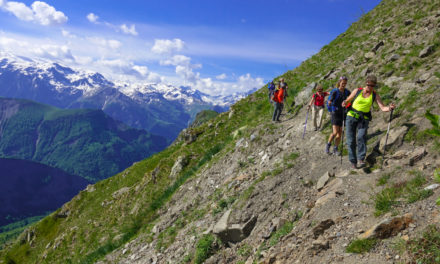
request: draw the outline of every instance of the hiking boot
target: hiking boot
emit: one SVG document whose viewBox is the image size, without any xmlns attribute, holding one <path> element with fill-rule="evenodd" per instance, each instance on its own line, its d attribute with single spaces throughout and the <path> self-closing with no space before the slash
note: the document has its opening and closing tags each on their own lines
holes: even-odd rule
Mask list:
<svg viewBox="0 0 440 264">
<path fill-rule="evenodd" d="M 363 168 L 366 167 L 366 163 L 364 161 L 360 160 L 358 161 L 359 165 L 359 168 Z"/>
<path fill-rule="evenodd" d="M 338 147 L 336 145 L 333 150 L 333 154 L 337 156 L 340 156 L 342 154 L 338 151 Z"/>
<path fill-rule="evenodd" d="M 317 131 L 319 129 L 317 128 L 315 126 L 314 131 Z"/>
<path fill-rule="evenodd" d="M 331 143 L 327 143 L 326 146 L 325 150 L 326 154 L 330 154 L 330 151 Z"/>
<path fill-rule="evenodd" d="M 351 167 L 354 169 L 357 169 L 358 168 L 356 163 L 351 163 Z"/>
</svg>

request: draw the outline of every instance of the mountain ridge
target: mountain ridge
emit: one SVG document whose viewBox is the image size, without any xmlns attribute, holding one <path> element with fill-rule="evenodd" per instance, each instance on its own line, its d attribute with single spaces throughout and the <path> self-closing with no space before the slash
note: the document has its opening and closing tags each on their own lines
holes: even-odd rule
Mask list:
<svg viewBox="0 0 440 264">
<path fill-rule="evenodd" d="M 115 119 L 123 122 L 135 128 L 142 128 L 154 134 L 160 134 L 166 136 L 170 141 L 174 140 L 178 133 L 184 128 L 195 118 L 195 114 L 201 110 L 208 109 L 214 109 L 218 111 L 224 111 L 228 109 L 229 105 L 247 95 L 249 93 L 236 93 L 226 96 L 211 96 L 189 87 L 178 87 L 162 83 L 156 84 L 128 83 L 120 82 L 116 83 L 108 80 L 102 75 L 96 72 L 77 70 L 54 63 L 43 61 L 37 61 L 8 54 L 3 52 L 0 61 L 0 96 L 28 99 L 62 108 L 90 108 L 101 109 Z"/>
</svg>

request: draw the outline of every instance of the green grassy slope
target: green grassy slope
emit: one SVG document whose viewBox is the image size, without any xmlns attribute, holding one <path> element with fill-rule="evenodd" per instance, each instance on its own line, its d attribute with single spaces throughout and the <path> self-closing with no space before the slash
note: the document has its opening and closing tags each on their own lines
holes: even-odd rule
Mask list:
<svg viewBox="0 0 440 264">
<path fill-rule="evenodd" d="M 94 192 L 83 192 L 63 207 L 60 211 L 71 211 L 69 218 L 57 218 L 54 213 L 32 227 L 35 234 L 33 242 L 16 243 L 0 253 L 6 262 L 17 263 L 92 263 L 142 233 L 150 233 L 151 229 L 172 196 L 185 181 L 198 177 L 200 171 L 206 166 L 210 166 L 234 147 L 235 141 L 241 137 L 248 136 L 252 128 L 263 124 L 269 134 L 274 125 L 269 122 L 272 110 L 267 101 L 267 88 L 263 88 L 232 106 L 230 113 L 224 113 L 196 128 L 190 129 L 185 133 L 198 137 L 194 142 L 185 142 L 185 136 L 181 134 L 180 140 L 164 151 L 136 164 L 123 172 L 96 184 Z M 364 15 L 345 32 L 295 69 L 282 75 L 287 81 L 289 89 L 288 105 L 309 83 L 320 82 L 326 89 L 335 83 L 335 79 L 324 79 L 325 75 L 332 70 L 337 72 L 336 76 L 344 75 L 348 76 L 350 89 L 364 85 L 365 71 L 369 66 L 378 77 L 380 81 L 378 91 L 385 100 L 397 102 L 399 106 L 396 112 L 404 121 L 424 114 L 425 109 L 420 107 L 428 103 L 434 111 L 438 112 L 440 106 L 436 100 L 440 94 L 438 74 L 440 70 L 436 61 L 440 56 L 438 33 L 426 36 L 422 40 L 411 37 L 426 23 L 428 16 L 434 19 L 434 25 L 438 26 L 438 19 L 435 15 L 440 5 L 440 1 L 404 1 L 385 0 L 375 9 Z M 417 95 L 430 95 L 426 100 L 422 100 L 411 92 L 397 96 L 400 82 L 412 82 L 423 74 L 426 69 L 433 72 L 433 77 L 417 88 Z M 169 178 L 172 166 L 179 156 L 191 157 L 189 163 L 176 179 Z M 210 209 L 202 206 L 187 211 L 188 221 L 208 213 Z M 382 39 L 385 43 L 370 60 L 363 56 L 377 45 Z M 418 53 L 427 45 L 433 45 L 433 51 L 429 56 L 421 58 Z M 384 85 L 384 80 L 391 76 L 402 77 L 396 84 Z M 400 60 L 390 63 L 389 56 L 395 53 L 400 54 Z M 291 113 L 290 118 L 302 106 L 298 105 Z M 412 18 L 412 24 L 406 25 L 405 21 Z M 234 133 L 240 136 L 234 138 Z"/>
</svg>

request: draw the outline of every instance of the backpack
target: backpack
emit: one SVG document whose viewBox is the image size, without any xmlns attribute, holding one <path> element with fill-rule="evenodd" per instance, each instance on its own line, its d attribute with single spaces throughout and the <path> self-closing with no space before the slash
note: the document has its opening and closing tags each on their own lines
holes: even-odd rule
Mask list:
<svg viewBox="0 0 440 264">
<path fill-rule="evenodd" d="M 281 89 L 276 90 L 273 96 L 273 101 L 280 103 L 282 103 L 284 99 L 284 95 L 285 93 L 283 88 L 279 88 Z"/>
<path fill-rule="evenodd" d="M 334 112 L 338 110 L 340 106 L 336 106 L 335 104 L 338 100 L 341 95 L 341 93 L 338 88 L 335 88 L 331 90 L 331 91 L 326 102 L 326 105 L 329 112 Z M 344 98 L 346 98 L 349 96 L 350 92 L 346 89 L 344 91 Z M 331 100 L 334 95 L 334 98 L 331 104 L 329 104 L 329 100 Z"/>
<path fill-rule="evenodd" d="M 273 93 L 273 92 L 275 89 L 275 84 L 273 82 L 269 82 L 267 85 L 269 92 Z"/>
</svg>

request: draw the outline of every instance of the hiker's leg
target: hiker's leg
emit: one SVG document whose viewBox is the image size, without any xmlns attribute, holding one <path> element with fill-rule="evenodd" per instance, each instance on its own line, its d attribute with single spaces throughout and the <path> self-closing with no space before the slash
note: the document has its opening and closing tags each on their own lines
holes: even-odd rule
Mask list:
<svg viewBox="0 0 440 264">
<path fill-rule="evenodd" d="M 282 112 L 284 104 L 283 103 L 279 103 L 279 111 L 277 117 L 276 121 L 277 119 L 279 121 L 280 116 Z"/>
<path fill-rule="evenodd" d="M 320 128 L 322 123 L 322 120 L 324 109 L 323 107 L 319 107 L 318 110 L 318 114 L 317 127 Z"/>
<path fill-rule="evenodd" d="M 356 132 L 357 120 L 351 117 L 352 116 L 347 116 L 346 123 L 346 140 L 348 151 L 349 156 L 349 160 L 350 162 L 355 164 L 357 163 L 356 152 Z"/>
<path fill-rule="evenodd" d="M 337 127 L 336 125 L 332 125 L 332 135 L 331 133 L 328 141 L 328 143 L 332 143 L 333 141 L 333 140 L 337 134 Z"/>
<path fill-rule="evenodd" d="M 337 133 L 335 137 L 335 146 L 336 148 L 339 144 L 341 139 L 342 130 L 342 127 L 340 126 L 336 126 L 337 128 Z"/>
<path fill-rule="evenodd" d="M 367 148 L 366 143 L 366 139 L 369 122 L 370 121 L 365 121 L 365 124 L 361 125 L 358 126 L 357 141 L 357 152 L 358 160 L 360 160 L 364 161 L 366 156 Z"/>
<path fill-rule="evenodd" d="M 317 110 L 315 105 L 313 105 L 312 110 L 312 118 L 315 131 L 317 128 L 317 119 L 316 121 L 317 114 Z"/>
<path fill-rule="evenodd" d="M 277 104 L 279 103 L 275 102 L 274 101 L 273 107 L 274 105 L 274 111 L 272 119 L 272 121 L 275 121 L 276 119 L 276 117 L 278 109 Z"/>
</svg>

